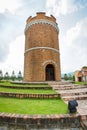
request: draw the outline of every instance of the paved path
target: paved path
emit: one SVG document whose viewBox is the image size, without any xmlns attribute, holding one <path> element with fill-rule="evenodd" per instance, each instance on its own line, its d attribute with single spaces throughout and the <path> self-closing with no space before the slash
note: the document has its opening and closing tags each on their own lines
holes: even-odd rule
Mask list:
<svg viewBox="0 0 87 130">
<path fill-rule="evenodd" d="M 87 100 L 78 100 L 78 108 L 77 106 L 78 112 L 82 115 L 87 115 Z"/>
<path fill-rule="evenodd" d="M 81 115 L 82 121 L 82 125 L 84 128 L 84 130 L 87 130 L 87 85 L 81 85 L 67 84 L 62 84 L 62 81 L 61 84 L 56 83 L 52 84 L 51 85 L 56 92 L 60 93 L 63 100 L 64 100 L 67 104 L 69 100 L 71 100 L 76 99 L 78 103 L 77 111 L 79 111 L 77 112 Z M 78 129 L 80 130 L 80 128 Z M 76 128 L 75 130 L 77 130 Z"/>
<path fill-rule="evenodd" d="M 87 115 L 87 99 L 83 100 L 77 100 L 78 104 L 77 111 L 78 109 L 79 114 L 83 115 Z M 68 94 L 73 93 L 78 93 L 87 92 L 87 88 L 81 88 L 83 89 L 79 89 L 67 90 L 59 90 L 58 92 L 63 94 L 66 93 L 70 93 Z"/>
<path fill-rule="evenodd" d="M 65 96 L 69 97 L 71 93 L 72 98 L 73 97 L 82 95 L 80 96 L 86 96 L 87 98 L 87 86 L 81 85 L 67 84 L 62 84 L 54 83 L 56 84 L 52 84 L 53 88 L 57 91 L 56 92 L 60 93 L 62 97 L 63 97 L 65 93 Z M 83 99 L 85 100 L 77 100 L 78 104 L 77 111 L 78 111 L 80 115 L 87 115 L 87 99 Z M 76 93 L 75 94 L 75 95 L 72 94 Z M 67 89 L 64 89 L 65 88 Z M 73 89 L 70 89 L 71 88 Z"/>
</svg>

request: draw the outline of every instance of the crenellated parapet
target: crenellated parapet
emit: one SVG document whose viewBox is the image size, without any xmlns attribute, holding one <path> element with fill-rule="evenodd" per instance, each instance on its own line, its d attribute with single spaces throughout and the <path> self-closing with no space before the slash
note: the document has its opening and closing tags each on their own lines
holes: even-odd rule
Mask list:
<svg viewBox="0 0 87 130">
<path fill-rule="evenodd" d="M 57 24 L 56 21 L 55 17 L 51 15 L 50 17 L 46 16 L 45 17 L 45 13 L 37 13 L 37 16 L 34 17 L 30 16 L 27 20 L 25 29 L 25 33 L 27 29 L 28 30 L 32 25 L 39 24 L 47 24 L 53 26 L 55 29 L 56 27 L 56 29 L 59 34 L 59 29 Z"/>
<path fill-rule="evenodd" d="M 43 19 L 48 20 L 54 22 L 56 22 L 56 18 L 52 15 L 48 16 L 45 15 L 45 12 L 37 12 L 37 15 L 34 17 L 31 16 L 27 19 L 26 24 L 27 24 L 32 21 L 34 20 Z"/>
</svg>

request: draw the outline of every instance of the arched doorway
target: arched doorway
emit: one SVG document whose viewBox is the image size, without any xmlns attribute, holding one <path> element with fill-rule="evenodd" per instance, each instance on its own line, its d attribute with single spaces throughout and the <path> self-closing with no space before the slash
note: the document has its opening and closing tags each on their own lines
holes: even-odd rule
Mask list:
<svg viewBox="0 0 87 130">
<path fill-rule="evenodd" d="M 45 69 L 46 75 L 46 81 L 54 81 L 55 79 L 55 73 L 54 66 L 50 64 L 49 63 L 46 67 L 46 71 Z"/>
</svg>

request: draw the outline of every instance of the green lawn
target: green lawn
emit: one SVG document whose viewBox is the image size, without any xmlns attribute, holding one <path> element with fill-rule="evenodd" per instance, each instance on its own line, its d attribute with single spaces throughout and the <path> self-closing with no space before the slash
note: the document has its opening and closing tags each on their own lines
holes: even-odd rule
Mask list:
<svg viewBox="0 0 87 130">
<path fill-rule="evenodd" d="M 10 98 L 0 97 L 0 112 L 12 113 L 21 114 L 66 114 L 68 113 L 68 109 L 66 104 L 60 99 L 43 99 L 45 100 L 41 99 L 22 99 Z M 10 88 L 0 87 L 0 92 L 5 92 L 20 93 L 37 94 L 54 94 L 56 93 L 55 90 L 49 90 L 27 89 L 18 89 L 14 88 L 16 89 Z M 34 84 L 26 85 L 12 84 L 8 82 L 3 82 L 5 83 L 0 83 L 1 84 L 9 86 L 25 86 L 40 87 L 38 86 L 43 87 L 47 87 L 50 85 L 44 84 Z"/>
<path fill-rule="evenodd" d="M 34 100 L 30 99 L 21 99 L 5 98 L 1 98 L 0 96 L 0 112 L 12 113 L 21 114 L 66 114 L 68 113 L 68 109 L 66 104 L 60 99 L 45 99 L 47 100 L 43 99 L 45 100 L 37 99 L 39 100 L 35 99 L 37 100 L 33 99 Z"/>
<path fill-rule="evenodd" d="M 34 93 L 41 94 L 55 94 L 56 93 L 55 90 L 45 90 L 33 89 L 34 90 L 30 89 L 18 89 L 8 88 L 0 87 L 0 92 L 6 92 L 19 93 L 24 93 L 33 94 L 31 93 L 36 94 Z"/>
</svg>

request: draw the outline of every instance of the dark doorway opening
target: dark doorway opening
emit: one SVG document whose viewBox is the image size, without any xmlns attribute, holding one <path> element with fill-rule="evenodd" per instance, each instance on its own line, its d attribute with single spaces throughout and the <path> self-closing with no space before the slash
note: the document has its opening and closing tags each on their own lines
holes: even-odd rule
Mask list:
<svg viewBox="0 0 87 130">
<path fill-rule="evenodd" d="M 78 77 L 78 81 L 81 82 L 82 82 L 82 78 L 80 77 Z"/>
<path fill-rule="evenodd" d="M 54 81 L 55 79 L 55 73 L 54 66 L 50 64 L 49 63 L 46 67 L 46 81 Z"/>
</svg>

